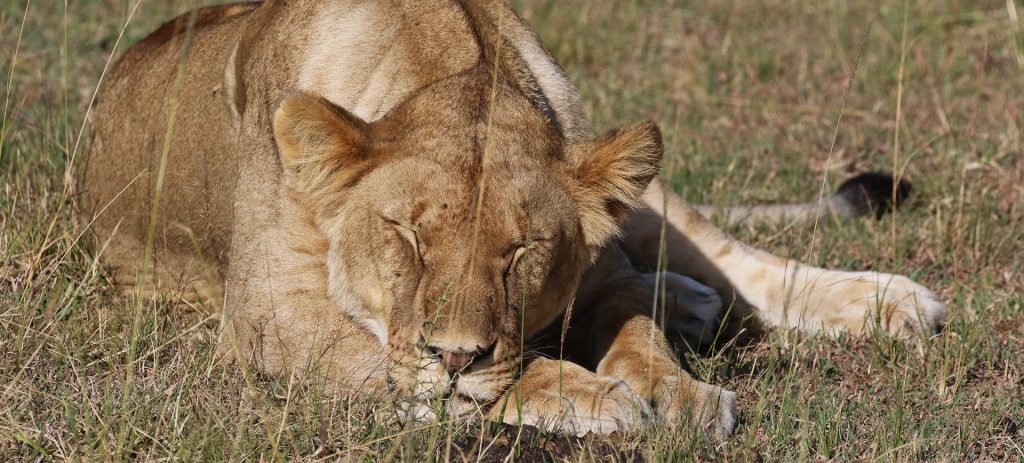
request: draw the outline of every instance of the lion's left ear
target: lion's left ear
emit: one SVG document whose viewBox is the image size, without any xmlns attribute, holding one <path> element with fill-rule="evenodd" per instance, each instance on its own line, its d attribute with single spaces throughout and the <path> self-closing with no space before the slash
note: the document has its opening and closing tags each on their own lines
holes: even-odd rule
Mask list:
<svg viewBox="0 0 1024 463">
<path fill-rule="evenodd" d="M 659 163 L 663 154 L 662 138 L 659 128 L 652 122 L 646 120 L 609 133 L 594 140 L 569 147 L 567 151 L 567 158 L 574 171 L 578 186 L 575 196 L 578 204 L 581 223 L 587 244 L 596 247 L 602 246 L 610 239 L 618 234 L 622 223 L 634 207 L 639 204 L 642 194 L 659 170 Z"/>
<path fill-rule="evenodd" d="M 274 135 L 283 167 L 290 180 L 311 194 L 323 193 L 334 188 L 348 186 L 364 174 L 371 167 L 369 152 L 371 144 L 368 124 L 345 110 L 322 98 L 298 91 L 284 99 L 275 114 L 273 122 Z"/>
</svg>

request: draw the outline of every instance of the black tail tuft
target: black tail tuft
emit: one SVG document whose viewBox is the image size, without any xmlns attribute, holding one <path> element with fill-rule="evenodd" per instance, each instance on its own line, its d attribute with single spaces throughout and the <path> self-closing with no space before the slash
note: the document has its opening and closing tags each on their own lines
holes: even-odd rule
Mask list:
<svg viewBox="0 0 1024 463">
<path fill-rule="evenodd" d="M 894 178 L 889 174 L 873 172 L 858 175 L 844 182 L 838 189 L 835 195 L 842 198 L 850 204 L 858 215 L 872 214 L 878 219 L 891 210 L 893 206 L 897 207 L 903 203 L 912 191 L 911 182 L 901 179 L 895 187 L 895 197 L 893 193 L 894 183 Z"/>
</svg>

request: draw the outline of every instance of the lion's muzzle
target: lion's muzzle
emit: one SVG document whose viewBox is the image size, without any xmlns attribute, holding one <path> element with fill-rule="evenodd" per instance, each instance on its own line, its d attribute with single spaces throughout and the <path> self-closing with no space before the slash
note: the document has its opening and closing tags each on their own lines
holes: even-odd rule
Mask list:
<svg viewBox="0 0 1024 463">
<path fill-rule="evenodd" d="M 449 376 L 454 376 L 475 363 L 482 364 L 490 360 L 493 354 L 496 343 L 492 343 L 487 347 L 482 347 L 470 350 L 461 348 L 449 349 L 441 345 L 433 344 L 429 344 L 424 347 L 427 354 L 439 359 Z"/>
</svg>

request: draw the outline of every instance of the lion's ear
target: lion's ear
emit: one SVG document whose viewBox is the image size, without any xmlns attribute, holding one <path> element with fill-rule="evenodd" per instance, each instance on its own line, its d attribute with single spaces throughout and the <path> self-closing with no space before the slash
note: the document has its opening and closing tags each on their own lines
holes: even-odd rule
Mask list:
<svg viewBox="0 0 1024 463">
<path fill-rule="evenodd" d="M 581 223 L 587 244 L 591 246 L 601 246 L 620 232 L 620 226 L 634 207 L 639 204 L 642 194 L 659 170 L 659 163 L 663 153 L 661 133 L 654 123 L 647 121 L 634 124 L 609 133 L 594 140 L 569 147 L 567 154 L 568 160 L 574 170 L 578 185 L 576 197 Z"/>
<path fill-rule="evenodd" d="M 368 154 L 370 143 L 368 124 L 345 110 L 322 98 L 305 93 L 299 92 L 285 98 L 275 113 L 273 124 L 274 134 L 282 164 L 290 179 L 303 187 L 310 193 L 320 193 L 333 187 L 342 188 L 356 181 L 371 167 Z"/>
</svg>

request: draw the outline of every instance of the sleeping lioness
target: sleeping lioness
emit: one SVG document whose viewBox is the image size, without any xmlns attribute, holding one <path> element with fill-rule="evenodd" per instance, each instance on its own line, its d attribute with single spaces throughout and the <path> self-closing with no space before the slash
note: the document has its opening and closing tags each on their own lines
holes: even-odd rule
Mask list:
<svg viewBox="0 0 1024 463">
<path fill-rule="evenodd" d="M 723 298 L 733 321 L 750 317 L 764 325 L 830 332 L 861 332 L 876 326 L 895 334 L 930 333 L 944 320 L 945 306 L 933 293 L 906 278 L 872 272 L 850 273 L 819 269 L 757 251 L 733 240 L 655 179 L 663 150 L 658 127 L 646 121 L 594 137 L 577 93 L 535 35 L 510 8 L 496 0 L 417 0 L 413 1 L 273 0 L 200 9 L 171 21 L 127 51 L 102 85 L 86 164 L 79 172 L 82 210 L 93 217 L 99 255 L 122 288 L 169 290 L 219 306 L 225 324 L 224 351 L 268 374 L 310 376 L 336 390 L 396 391 L 405 412 L 418 419 L 465 415 L 540 426 L 574 434 L 636 429 L 655 419 L 670 426 L 693 423 L 724 437 L 735 427 L 735 394 L 695 380 L 683 368 L 652 315 L 663 309 L 666 329 L 699 335 L 720 314 Z M 788 216 L 846 212 L 840 203 L 784 210 Z M 523 353 L 552 347 L 565 361 Z M 670 273 L 642 276 L 635 267 L 666 268 Z M 668 310 L 654 305 L 661 300 L 676 301 Z"/>
</svg>

